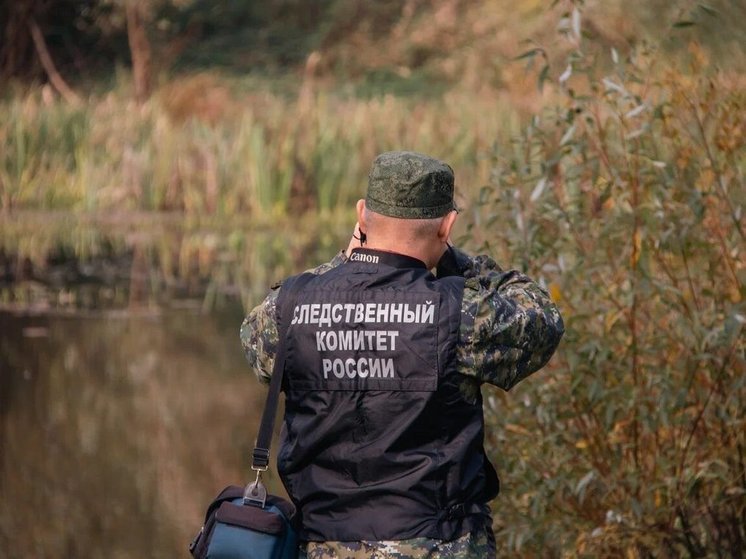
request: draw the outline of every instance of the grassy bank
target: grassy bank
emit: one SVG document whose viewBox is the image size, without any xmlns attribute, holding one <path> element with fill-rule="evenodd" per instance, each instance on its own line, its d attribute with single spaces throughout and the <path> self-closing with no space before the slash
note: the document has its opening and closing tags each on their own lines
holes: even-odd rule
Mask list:
<svg viewBox="0 0 746 559">
<path fill-rule="evenodd" d="M 430 153 L 449 161 L 457 172 L 459 205 L 470 207 L 490 180 L 493 143 L 518 128 L 519 118 L 498 94 L 476 97 L 456 92 L 435 99 L 414 99 L 389 96 L 361 99 L 308 83 L 297 92 L 247 91 L 245 83 L 212 74 L 201 74 L 166 84 L 142 107 L 130 100 L 127 82 L 108 92 L 91 96 L 85 106 L 73 107 L 39 89 L 0 102 L 0 177 L 2 208 L 0 215 L 0 247 L 10 259 L 8 277 L 19 280 L 2 295 L 5 303 L 46 304 L 48 294 L 23 282 L 30 280 L 45 284 L 49 263 L 62 255 L 83 262 L 118 253 L 130 256 L 130 268 L 118 275 L 124 276 L 138 266 L 147 268 L 147 299 L 155 302 L 189 284 L 191 296 L 204 297 L 208 307 L 220 293 L 239 294 L 247 306 L 273 281 L 312 262 L 311 254 L 323 259 L 343 246 L 352 227 L 354 202 L 364 194 L 371 160 L 383 150 L 408 148 Z M 126 282 L 111 294 L 112 303 L 127 305 L 131 297 L 122 292 L 133 286 Z M 89 306 L 79 296 L 73 306 Z M 18 274 L 25 267 L 34 273 Z"/>
<path fill-rule="evenodd" d="M 85 107 L 73 107 L 37 91 L 2 102 L 0 110 L 2 209 L 7 213 L 17 208 L 85 212 L 138 211 L 176 211 L 188 216 L 218 215 L 226 217 L 251 216 L 252 220 L 311 212 L 328 213 L 348 206 L 364 193 L 369 164 L 380 151 L 408 148 L 430 153 L 449 161 L 458 173 L 460 195 L 468 199 L 489 180 L 491 148 L 497 137 L 506 137 L 517 119 L 497 97 L 473 98 L 455 93 L 433 101 L 402 99 L 390 96 L 366 100 L 347 98 L 307 86 L 295 100 L 267 92 L 232 93 L 229 80 L 209 75 L 186 77 L 168 86 L 141 108 L 128 99 L 126 87 L 90 99 Z"/>
</svg>

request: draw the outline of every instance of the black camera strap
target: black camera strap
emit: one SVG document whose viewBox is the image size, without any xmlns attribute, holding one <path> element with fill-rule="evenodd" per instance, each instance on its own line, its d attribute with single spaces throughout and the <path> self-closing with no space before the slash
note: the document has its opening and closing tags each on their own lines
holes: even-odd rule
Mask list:
<svg viewBox="0 0 746 559">
<path fill-rule="evenodd" d="M 270 459 L 270 450 L 279 397 L 282 387 L 286 354 L 286 345 L 285 341 L 289 324 L 286 309 L 292 309 L 296 295 L 308 281 L 315 277 L 311 272 L 290 278 L 283 283 L 281 288 L 282 296 L 282 305 L 278 302 L 276 319 L 278 331 L 278 344 L 270 384 L 254 449 L 252 455 L 252 470 L 257 472 L 256 481 L 246 487 L 244 502 L 251 501 L 264 505 L 266 500 L 266 489 L 260 480 L 261 472 L 268 470 Z"/>
</svg>

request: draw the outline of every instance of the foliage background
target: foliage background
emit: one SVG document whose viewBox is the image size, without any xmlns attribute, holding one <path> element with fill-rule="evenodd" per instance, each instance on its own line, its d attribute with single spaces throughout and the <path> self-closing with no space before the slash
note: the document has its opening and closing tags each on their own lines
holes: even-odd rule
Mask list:
<svg viewBox="0 0 746 559">
<path fill-rule="evenodd" d="M 140 99 L 130 67 L 136 59 L 128 34 L 127 3 L 113 0 L 70 2 L 31 1 L 2 4 L 0 40 L 0 178 L 3 303 L 10 307 L 111 305 L 156 304 L 184 292 L 202 296 L 204 310 L 241 301 L 245 309 L 257 302 L 272 279 L 311 264 L 342 246 L 352 222 L 347 208 L 361 193 L 370 160 L 380 151 L 408 147 L 446 159 L 456 168 L 463 211 L 460 242 L 471 251 L 486 250 L 506 266 L 521 268 L 546 285 L 562 309 L 568 333 L 549 367 L 507 395 L 486 388 L 489 453 L 502 475 L 504 493 L 492 504 L 501 557 L 742 557 L 746 544 L 746 457 L 744 419 L 744 203 L 746 75 L 742 23 L 746 7 L 731 1 L 522 2 L 441 0 L 212 2 L 155 0 L 138 4 L 150 51 L 148 96 Z M 90 264 L 124 255 L 128 277 L 144 269 L 148 280 L 90 298 L 49 278 L 59 257 Z M 66 96 L 53 83 L 29 31 L 31 20 L 40 27 L 57 72 L 75 94 Z M 282 238 L 289 226 L 303 233 L 297 238 Z"/>
</svg>

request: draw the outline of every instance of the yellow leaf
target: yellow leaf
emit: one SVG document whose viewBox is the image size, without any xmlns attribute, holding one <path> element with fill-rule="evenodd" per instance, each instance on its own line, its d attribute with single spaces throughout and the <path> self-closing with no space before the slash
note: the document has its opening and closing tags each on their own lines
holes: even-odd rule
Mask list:
<svg viewBox="0 0 746 559">
<path fill-rule="evenodd" d="M 738 287 L 732 285 L 729 291 L 729 297 L 732 303 L 740 303 L 742 297 Z"/>
<path fill-rule="evenodd" d="M 630 258 L 631 262 L 630 263 L 631 267 L 635 267 L 639 261 L 641 249 L 642 240 L 642 236 L 639 229 L 634 232 L 633 239 L 633 248 L 632 253 Z"/>
<path fill-rule="evenodd" d="M 525 435 L 531 435 L 531 433 L 525 428 L 521 426 L 516 424 L 508 423 L 505 427 L 506 430 L 515 433 Z"/>
<path fill-rule="evenodd" d="M 621 315 L 621 311 L 614 311 L 616 312 L 611 312 L 605 315 L 604 320 L 604 327 L 606 333 L 610 332 L 615 323 L 617 322 Z"/>
<path fill-rule="evenodd" d="M 710 192 L 715 181 L 715 175 L 712 169 L 707 168 L 702 170 L 696 182 L 696 186 L 700 192 L 706 193 Z"/>
<path fill-rule="evenodd" d="M 625 430 L 628 424 L 629 424 L 629 420 L 623 420 L 616 423 L 608 435 L 608 439 L 610 443 L 614 444 L 618 444 L 624 441 L 625 435 Z"/>
<path fill-rule="evenodd" d="M 555 283 L 549 283 L 549 292 L 552 300 L 556 303 L 561 301 L 563 297 L 559 286 Z"/>
<path fill-rule="evenodd" d="M 588 444 L 586 440 L 582 439 L 578 441 L 577 441 L 575 445 L 577 449 L 584 449 L 588 447 Z"/>
</svg>

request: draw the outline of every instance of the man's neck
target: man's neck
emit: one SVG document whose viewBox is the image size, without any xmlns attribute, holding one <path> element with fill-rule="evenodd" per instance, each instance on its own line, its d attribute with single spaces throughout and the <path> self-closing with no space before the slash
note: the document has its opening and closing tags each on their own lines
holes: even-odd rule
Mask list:
<svg viewBox="0 0 746 559">
<path fill-rule="evenodd" d="M 435 264 L 428 261 L 427 252 L 412 244 L 394 243 L 368 242 L 361 247 L 363 248 L 398 254 L 404 255 L 418 260 L 424 262 L 428 269 L 433 268 Z"/>
</svg>

